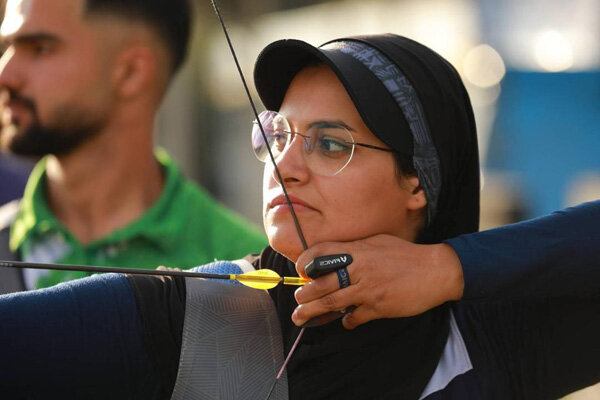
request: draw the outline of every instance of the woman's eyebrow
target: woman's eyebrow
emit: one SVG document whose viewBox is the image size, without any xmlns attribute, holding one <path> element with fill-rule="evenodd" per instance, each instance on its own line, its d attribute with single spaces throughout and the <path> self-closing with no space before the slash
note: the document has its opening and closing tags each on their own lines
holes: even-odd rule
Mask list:
<svg viewBox="0 0 600 400">
<path fill-rule="evenodd" d="M 341 127 L 347 129 L 347 130 L 352 132 L 356 132 L 356 130 L 344 122 L 340 120 L 320 120 L 312 122 L 308 125 L 309 129 L 315 127 L 332 127 L 337 128 Z"/>
</svg>

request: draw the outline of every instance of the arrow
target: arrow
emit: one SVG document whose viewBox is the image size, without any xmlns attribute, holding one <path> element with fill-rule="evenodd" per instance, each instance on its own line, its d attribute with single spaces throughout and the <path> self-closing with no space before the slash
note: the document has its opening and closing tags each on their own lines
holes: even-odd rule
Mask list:
<svg viewBox="0 0 600 400">
<path fill-rule="evenodd" d="M 173 276 L 237 281 L 246 286 L 256 289 L 269 289 L 273 288 L 279 284 L 301 286 L 310 281 L 299 277 L 282 277 L 274 271 L 267 269 L 262 269 L 240 274 L 225 274 L 205 273 L 189 271 L 132 269 L 125 268 L 75 265 L 52 264 L 0 261 L 0 267 L 11 268 L 23 268 L 89 272 L 100 273 L 122 273 L 134 275 Z"/>
</svg>

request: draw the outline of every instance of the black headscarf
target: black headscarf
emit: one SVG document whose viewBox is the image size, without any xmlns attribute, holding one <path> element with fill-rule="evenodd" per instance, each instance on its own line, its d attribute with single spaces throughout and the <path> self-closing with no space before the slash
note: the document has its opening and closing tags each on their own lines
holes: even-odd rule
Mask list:
<svg viewBox="0 0 600 400">
<path fill-rule="evenodd" d="M 412 159 L 428 200 L 427 224 L 422 235 L 423 242 L 431 243 L 478 230 L 479 216 L 479 173 L 477 140 L 472 108 L 466 91 L 456 70 L 445 60 L 430 49 L 412 40 L 392 34 L 342 38 L 328 43 L 318 48 L 297 40 L 282 40 L 267 46 L 259 56 L 255 68 L 255 85 L 267 109 L 278 110 L 293 78 L 304 67 L 315 62 L 323 62 L 331 68 L 345 87 L 367 127 L 386 144 Z M 288 368 L 291 399 L 370 398 L 418 399 L 435 370 L 449 333 L 449 312 L 447 306 L 441 306 L 415 317 L 372 321 L 352 331 L 346 331 L 338 321 L 307 331 Z M 271 292 L 278 308 L 287 352 L 298 331 L 289 319 L 296 305 L 291 288 L 279 287 Z M 275 268 L 284 274 L 295 273 L 294 265 L 268 247 L 261 256 L 260 266 Z"/>
<path fill-rule="evenodd" d="M 441 188 L 437 202 L 437 211 L 429 225 L 425 230 L 425 241 L 434 243 L 463 234 L 479 230 L 479 211 L 480 177 L 477 137 L 472 107 L 468 95 L 459 75 L 449 62 L 430 49 L 412 40 L 394 35 L 356 37 L 387 55 L 401 69 L 414 88 L 422 105 L 431 136 L 441 165 Z"/>
</svg>

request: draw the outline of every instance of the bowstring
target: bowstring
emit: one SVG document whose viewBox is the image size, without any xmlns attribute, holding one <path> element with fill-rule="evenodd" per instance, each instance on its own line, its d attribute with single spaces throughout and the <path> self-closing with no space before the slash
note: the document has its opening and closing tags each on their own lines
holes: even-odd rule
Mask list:
<svg viewBox="0 0 600 400">
<path fill-rule="evenodd" d="M 301 242 L 304 250 L 308 249 L 306 240 L 288 194 L 278 167 L 270 147 L 263 127 L 260 121 L 256 107 L 249 90 L 245 77 L 243 73 L 227 29 L 218 6 L 216 0 L 211 0 L 212 5 L 218 18 L 240 77 L 245 91 L 261 133 L 263 139 L 269 154 L 270 159 L 282 190 L 287 204 L 291 212 L 295 227 Z M 306 328 L 302 327 L 293 345 L 287 356 L 267 395 L 266 400 L 269 399 L 274 389 L 302 336 Z"/>
<path fill-rule="evenodd" d="M 217 15 L 228 44 L 230 50 L 247 96 L 263 138 L 280 185 L 283 191 L 287 204 L 290 209 L 295 226 L 304 250 L 308 249 L 306 241 L 295 212 L 293 208 L 281 175 L 274 158 L 261 122 L 260 121 L 256 107 L 251 95 L 246 81 L 226 27 L 217 4 L 215 0 L 210 0 Z"/>
</svg>

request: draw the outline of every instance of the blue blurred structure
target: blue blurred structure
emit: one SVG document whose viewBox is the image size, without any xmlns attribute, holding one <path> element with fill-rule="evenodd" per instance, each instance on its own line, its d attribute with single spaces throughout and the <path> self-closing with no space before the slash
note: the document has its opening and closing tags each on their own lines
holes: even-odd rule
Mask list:
<svg viewBox="0 0 600 400">
<path fill-rule="evenodd" d="M 520 186 L 524 191 L 521 196 L 526 203 L 527 218 L 545 214 L 564 206 L 570 181 L 586 171 L 600 173 L 600 72 L 564 73 L 545 73 L 508 71 L 502 83 L 502 92 L 498 105 L 498 112 L 490 141 L 489 151 L 485 166 L 488 170 L 514 173 L 520 180 Z"/>
<path fill-rule="evenodd" d="M 4 155 L 0 154 L 0 205 L 21 197 L 31 168 L 31 165 L 23 161 Z"/>
</svg>

